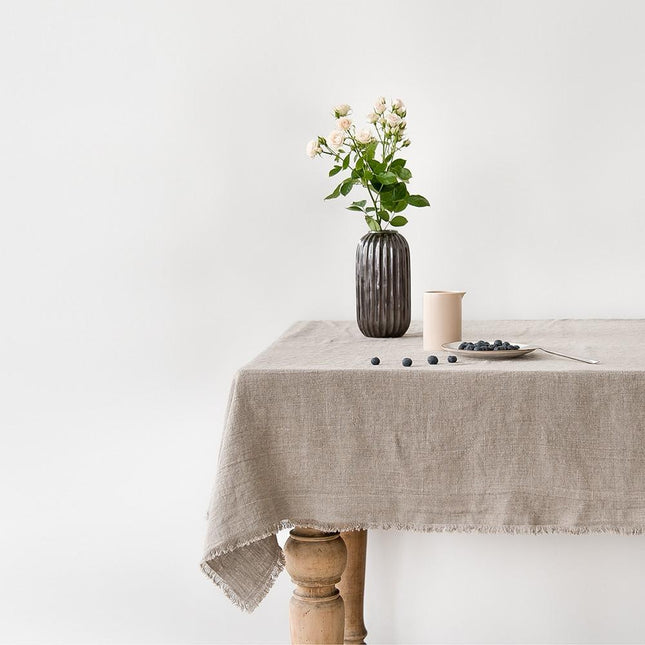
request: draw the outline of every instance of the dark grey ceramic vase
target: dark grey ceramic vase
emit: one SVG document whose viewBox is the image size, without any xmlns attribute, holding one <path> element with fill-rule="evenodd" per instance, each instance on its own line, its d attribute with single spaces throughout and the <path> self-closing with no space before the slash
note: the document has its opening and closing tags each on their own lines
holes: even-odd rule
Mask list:
<svg viewBox="0 0 645 645">
<path fill-rule="evenodd" d="M 409 328 L 411 316 L 411 294 L 410 255 L 408 243 L 399 232 L 389 231 L 370 232 L 363 236 L 358 244 L 356 256 L 356 310 L 358 327 L 365 336 L 382 338 L 402 336 Z"/>
</svg>

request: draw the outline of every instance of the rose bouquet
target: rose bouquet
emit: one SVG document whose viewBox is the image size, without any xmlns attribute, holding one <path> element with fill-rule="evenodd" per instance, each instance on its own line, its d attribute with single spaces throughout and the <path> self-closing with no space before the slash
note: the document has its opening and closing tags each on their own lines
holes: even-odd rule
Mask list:
<svg viewBox="0 0 645 645">
<path fill-rule="evenodd" d="M 429 206 L 428 200 L 421 195 L 409 193 L 407 185 L 412 176 L 405 159 L 396 154 L 411 143 L 407 137 L 406 108 L 400 99 L 393 100 L 388 107 L 385 97 L 379 97 L 367 119 L 370 125 L 358 129 L 350 118 L 351 108 L 347 103 L 336 106 L 333 112 L 337 127 L 326 138 L 319 136 L 308 143 L 306 149 L 308 156 L 312 158 L 323 155 L 329 156 L 334 164 L 329 173 L 330 177 L 348 171 L 350 175 L 343 179 L 325 199 L 334 199 L 340 196 L 347 196 L 356 185 L 365 188 L 369 198 L 352 202 L 348 210 L 363 213 L 370 230 L 375 231 L 387 230 L 388 226 L 403 227 L 408 221 L 401 213 L 409 206 L 422 207 Z"/>
</svg>

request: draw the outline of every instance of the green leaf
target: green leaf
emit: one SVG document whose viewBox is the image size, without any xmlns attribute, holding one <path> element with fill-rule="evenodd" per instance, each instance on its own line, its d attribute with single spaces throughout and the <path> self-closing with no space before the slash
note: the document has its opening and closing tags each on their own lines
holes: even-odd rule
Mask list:
<svg viewBox="0 0 645 645">
<path fill-rule="evenodd" d="M 409 180 L 412 176 L 412 173 L 405 167 L 406 161 L 403 159 L 395 159 L 390 166 L 390 170 L 395 174 L 401 179 L 405 181 Z"/>
<path fill-rule="evenodd" d="M 369 213 L 369 212 L 373 212 L 377 210 L 373 207 L 368 207 L 364 210 Z"/>
<path fill-rule="evenodd" d="M 350 161 L 350 153 L 348 153 L 345 157 L 342 164 L 342 169 L 344 170 L 348 168 Z"/>
<path fill-rule="evenodd" d="M 390 224 L 395 227 L 398 227 L 403 226 L 408 223 L 408 221 L 404 216 L 398 215 L 391 219 Z"/>
<path fill-rule="evenodd" d="M 340 186 L 340 193 L 344 196 L 346 196 L 351 190 L 354 184 L 354 180 L 351 178 L 349 178 L 342 182 Z"/>
<path fill-rule="evenodd" d="M 378 174 L 369 181 L 375 189 L 383 197 L 387 192 L 391 192 L 394 188 L 395 184 L 390 184 L 386 185 L 382 183 L 378 180 Z"/>
<path fill-rule="evenodd" d="M 361 201 L 356 201 L 352 202 L 351 206 L 358 206 L 362 208 L 364 208 L 367 202 L 365 201 L 367 200 L 359 200 Z"/>
<path fill-rule="evenodd" d="M 404 199 L 403 199 L 396 202 L 393 207 L 394 212 L 400 212 L 406 209 L 407 205 L 408 205 L 406 200 Z"/>
<path fill-rule="evenodd" d="M 428 200 L 424 197 L 420 195 L 410 195 L 406 198 L 409 205 L 417 207 L 423 207 L 430 206 Z"/>
<path fill-rule="evenodd" d="M 365 220 L 369 227 L 372 231 L 377 231 L 381 230 L 379 224 L 373 217 L 365 215 Z"/>
<path fill-rule="evenodd" d="M 377 173 L 377 179 L 381 184 L 385 185 L 394 184 L 397 182 L 397 178 L 395 174 L 390 172 Z"/>
<path fill-rule="evenodd" d="M 382 173 L 385 169 L 385 165 L 382 163 L 372 159 L 368 161 L 368 163 L 371 169 L 377 174 Z"/>
<path fill-rule="evenodd" d="M 324 198 L 325 200 L 334 199 L 338 197 L 339 197 L 341 188 L 344 182 L 335 187 L 337 188 L 335 188 L 329 195 Z"/>
<path fill-rule="evenodd" d="M 383 220 L 388 221 L 390 220 L 390 216 L 388 212 L 386 210 L 382 209 L 378 211 L 378 216 Z"/>
<path fill-rule="evenodd" d="M 371 184 L 377 192 L 381 192 L 383 185 L 378 181 L 376 177 L 371 177 L 369 180 Z"/>
<path fill-rule="evenodd" d="M 366 146 L 364 153 L 365 158 L 369 160 L 373 159 L 375 154 L 378 143 L 378 141 L 372 141 L 371 143 Z"/>
<path fill-rule="evenodd" d="M 335 175 L 341 171 L 342 170 L 341 166 L 335 166 L 329 171 L 329 175 L 330 177 Z"/>
<path fill-rule="evenodd" d="M 347 210 L 359 212 L 363 212 L 365 211 L 361 208 L 357 206 L 352 205 L 352 206 L 347 207 Z"/>
<path fill-rule="evenodd" d="M 364 166 L 364 162 L 362 158 L 358 158 L 356 161 L 355 166 L 356 170 L 362 170 Z"/>
<path fill-rule="evenodd" d="M 392 200 L 398 201 L 399 200 L 405 200 L 408 195 L 408 191 L 406 186 L 404 183 L 398 182 L 394 187 L 392 194 Z"/>
<path fill-rule="evenodd" d="M 380 198 L 381 206 L 387 210 L 391 210 L 393 206 L 392 191 L 386 191 L 380 193 Z"/>
</svg>

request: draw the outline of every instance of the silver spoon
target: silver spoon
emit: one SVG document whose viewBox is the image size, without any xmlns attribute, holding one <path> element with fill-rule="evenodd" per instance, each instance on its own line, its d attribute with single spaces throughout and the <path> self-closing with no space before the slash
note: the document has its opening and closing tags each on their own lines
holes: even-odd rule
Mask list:
<svg viewBox="0 0 645 645">
<path fill-rule="evenodd" d="M 598 364 L 601 362 L 597 360 L 583 358 L 565 354 L 551 350 L 546 349 L 543 347 L 538 346 L 535 348 L 547 353 L 561 357 L 589 364 Z"/>
</svg>

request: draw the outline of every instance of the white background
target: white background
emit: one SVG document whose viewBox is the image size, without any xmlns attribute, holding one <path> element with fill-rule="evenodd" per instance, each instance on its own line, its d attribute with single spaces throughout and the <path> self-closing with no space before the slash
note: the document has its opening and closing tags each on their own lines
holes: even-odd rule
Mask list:
<svg viewBox="0 0 645 645">
<path fill-rule="evenodd" d="M 233 373 L 296 319 L 354 317 L 354 248 L 366 225 L 340 202 L 321 201 L 332 185 L 325 162 L 304 157 L 305 141 L 332 128 L 330 106 L 348 101 L 360 120 L 378 94 L 402 97 L 408 107 L 412 188 L 429 197 L 433 208 L 413 211 L 405 232 L 411 247 L 415 318 L 423 289 L 466 289 L 465 318 L 644 317 L 645 13 L 645 2 L 356 2 L 20 1 L 2 2 L 0 22 L 0 515 L 0 639 L 7 643 L 238 643 L 286 641 L 289 582 L 285 574 L 254 615 L 242 615 L 199 571 L 208 495 L 213 478 L 227 392 Z M 641 642 L 645 640 L 645 540 L 635 537 L 431 535 L 374 532 L 370 536 L 366 617 L 371 642 Z"/>
</svg>

